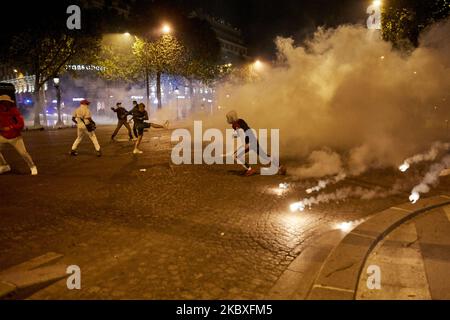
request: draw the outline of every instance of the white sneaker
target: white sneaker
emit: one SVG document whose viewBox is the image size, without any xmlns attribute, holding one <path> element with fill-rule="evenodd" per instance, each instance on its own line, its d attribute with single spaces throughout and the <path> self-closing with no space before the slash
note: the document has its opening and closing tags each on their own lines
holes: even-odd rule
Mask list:
<svg viewBox="0 0 450 320">
<path fill-rule="evenodd" d="M 5 166 L 0 166 L 0 174 L 1 174 L 11 171 L 11 167 L 8 165 L 3 165 Z"/>
<path fill-rule="evenodd" d="M 38 174 L 38 171 L 36 166 L 35 166 L 31 168 L 31 175 L 34 176 Z"/>
<path fill-rule="evenodd" d="M 141 154 L 144 152 L 138 149 L 134 149 L 133 154 Z"/>
</svg>

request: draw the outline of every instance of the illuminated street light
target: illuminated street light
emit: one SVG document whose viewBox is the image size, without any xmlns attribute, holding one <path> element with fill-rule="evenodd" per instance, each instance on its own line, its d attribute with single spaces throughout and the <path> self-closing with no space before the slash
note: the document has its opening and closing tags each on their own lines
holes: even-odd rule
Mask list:
<svg viewBox="0 0 450 320">
<path fill-rule="evenodd" d="M 378 7 L 378 8 L 381 7 L 382 3 L 381 0 L 376 0 L 373 2 L 373 6 Z"/>
<path fill-rule="evenodd" d="M 161 30 L 163 34 L 167 34 L 171 33 L 171 27 L 167 24 L 165 24 L 163 25 Z"/>
<path fill-rule="evenodd" d="M 260 60 L 256 60 L 254 63 L 255 70 L 256 69 L 258 70 L 261 69 L 263 65 L 261 61 Z"/>
<path fill-rule="evenodd" d="M 131 35 L 129 32 L 125 32 L 124 35 L 124 36 L 128 36 L 127 37 Z"/>
</svg>

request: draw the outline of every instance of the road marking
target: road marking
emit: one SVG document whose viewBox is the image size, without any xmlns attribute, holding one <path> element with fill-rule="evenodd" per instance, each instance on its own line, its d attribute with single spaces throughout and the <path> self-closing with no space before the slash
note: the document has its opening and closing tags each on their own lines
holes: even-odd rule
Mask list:
<svg viewBox="0 0 450 320">
<path fill-rule="evenodd" d="M 448 220 L 450 221 L 450 206 L 446 206 L 442 209 L 444 210 Z"/>
<path fill-rule="evenodd" d="M 344 292 L 354 293 L 354 290 L 347 289 L 335 287 L 322 285 L 318 284 L 317 284 L 312 287 L 314 288 L 320 288 L 332 290 Z"/>
<path fill-rule="evenodd" d="M 409 210 L 397 207 L 391 207 L 391 209 L 393 209 L 401 211 L 410 213 L 414 211 L 410 210 Z"/>
</svg>

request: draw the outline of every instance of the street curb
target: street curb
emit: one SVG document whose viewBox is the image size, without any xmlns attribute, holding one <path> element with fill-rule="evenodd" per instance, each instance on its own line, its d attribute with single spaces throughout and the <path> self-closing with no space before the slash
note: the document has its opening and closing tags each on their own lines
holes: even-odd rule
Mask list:
<svg viewBox="0 0 450 320">
<path fill-rule="evenodd" d="M 0 271 L 0 300 L 17 299 L 21 299 L 30 295 L 34 292 L 43 288 L 55 282 L 67 277 L 66 270 L 66 265 L 62 264 L 54 264 L 64 256 L 53 252 L 48 253 L 37 257 L 10 268 L 6 270 Z"/>
<path fill-rule="evenodd" d="M 368 257 L 377 244 L 391 232 L 399 226 L 409 220 L 421 214 L 439 207 L 450 204 L 450 197 L 442 195 L 424 199 L 414 205 L 410 203 L 405 203 L 377 213 L 348 233 L 330 253 L 321 267 L 306 297 L 309 300 L 329 299 L 338 300 L 354 300 L 356 296 L 357 288 L 363 268 Z"/>
</svg>

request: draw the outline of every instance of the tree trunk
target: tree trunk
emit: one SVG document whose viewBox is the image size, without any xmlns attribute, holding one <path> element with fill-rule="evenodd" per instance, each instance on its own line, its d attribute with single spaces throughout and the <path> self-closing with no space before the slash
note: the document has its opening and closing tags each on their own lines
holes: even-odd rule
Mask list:
<svg viewBox="0 0 450 320">
<path fill-rule="evenodd" d="M 39 76 L 37 73 L 35 76 L 34 95 L 34 126 L 36 127 L 40 127 L 41 125 L 40 121 L 41 103 L 40 91 L 41 89 L 39 82 Z"/>
<path fill-rule="evenodd" d="M 191 79 L 190 78 L 188 82 L 189 84 L 190 100 L 191 108 L 191 112 L 195 112 L 195 101 L 193 84 L 193 80 Z"/>
<path fill-rule="evenodd" d="M 150 96 L 149 79 L 149 72 L 147 68 L 145 71 L 145 76 L 146 94 L 146 102 L 147 108 L 150 108 Z"/>
<path fill-rule="evenodd" d="M 157 92 L 156 91 L 158 103 L 158 109 L 161 109 L 162 107 L 162 101 L 161 96 L 162 98 L 161 91 L 161 72 L 158 71 L 157 74 L 156 82 L 156 86 Z"/>
</svg>

